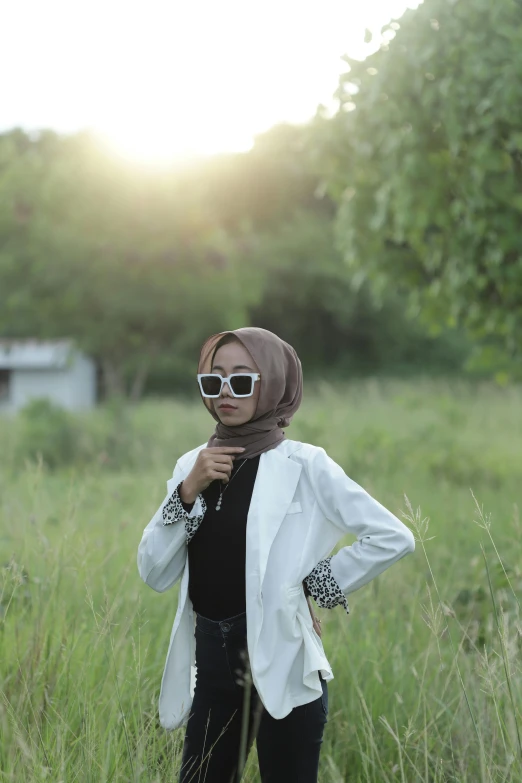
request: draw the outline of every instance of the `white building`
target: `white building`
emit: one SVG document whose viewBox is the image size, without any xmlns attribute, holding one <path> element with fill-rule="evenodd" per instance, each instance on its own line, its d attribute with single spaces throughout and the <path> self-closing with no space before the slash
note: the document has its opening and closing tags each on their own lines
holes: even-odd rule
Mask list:
<svg viewBox="0 0 522 783">
<path fill-rule="evenodd" d="M 0 344 L 0 412 L 16 412 L 33 398 L 45 398 L 69 410 L 82 410 L 94 407 L 96 400 L 96 366 L 92 359 L 75 350 L 71 340 L 40 341 L 35 339 L 1 339 Z"/>
</svg>

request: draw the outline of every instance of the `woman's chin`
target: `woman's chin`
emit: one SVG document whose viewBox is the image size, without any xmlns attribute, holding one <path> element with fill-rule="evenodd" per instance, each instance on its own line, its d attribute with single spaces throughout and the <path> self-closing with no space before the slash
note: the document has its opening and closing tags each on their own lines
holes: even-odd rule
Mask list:
<svg viewBox="0 0 522 783">
<path fill-rule="evenodd" d="M 218 410 L 217 414 L 220 420 L 224 425 L 231 426 L 239 426 L 247 422 L 249 419 L 237 411 L 224 411 Z"/>
</svg>

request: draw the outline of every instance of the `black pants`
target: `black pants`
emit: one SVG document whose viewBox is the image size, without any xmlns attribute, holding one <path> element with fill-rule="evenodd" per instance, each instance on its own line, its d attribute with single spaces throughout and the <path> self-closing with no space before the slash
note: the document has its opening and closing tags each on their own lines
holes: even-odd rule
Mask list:
<svg viewBox="0 0 522 783">
<path fill-rule="evenodd" d="M 321 678 L 323 695 L 310 703 L 293 709 L 287 717 L 279 720 L 273 718 L 264 708 L 250 679 L 246 640 L 246 614 L 220 621 L 213 621 L 198 615 L 195 632 L 197 677 L 192 707 L 186 729 L 179 783 L 238 783 L 251 746 L 256 737 L 260 772 L 263 783 L 316 783 L 324 727 L 327 721 L 328 703 L 327 683 Z"/>
</svg>

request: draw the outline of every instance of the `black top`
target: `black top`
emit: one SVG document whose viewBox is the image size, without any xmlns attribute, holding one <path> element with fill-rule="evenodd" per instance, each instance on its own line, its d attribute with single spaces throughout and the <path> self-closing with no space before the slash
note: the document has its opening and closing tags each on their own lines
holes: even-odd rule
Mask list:
<svg viewBox="0 0 522 783">
<path fill-rule="evenodd" d="M 188 545 L 189 567 L 189 595 L 196 613 L 213 620 L 221 620 L 246 612 L 245 579 L 246 538 L 247 517 L 259 463 L 259 456 L 245 460 L 239 458 L 235 461 L 230 482 L 226 485 L 220 485 L 223 491 L 221 509 L 217 512 L 216 507 L 220 494 L 219 489 L 220 481 L 213 481 L 203 493 L 207 508 L 204 518 Z M 193 507 L 183 504 L 187 510 Z"/>
</svg>

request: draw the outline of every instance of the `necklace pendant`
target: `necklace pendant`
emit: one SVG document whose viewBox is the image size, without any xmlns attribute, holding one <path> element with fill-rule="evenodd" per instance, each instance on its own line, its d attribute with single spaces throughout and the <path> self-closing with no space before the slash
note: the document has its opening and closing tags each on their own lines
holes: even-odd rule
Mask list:
<svg viewBox="0 0 522 783">
<path fill-rule="evenodd" d="M 241 465 L 237 468 L 236 472 L 232 474 L 224 489 L 221 489 L 222 485 L 219 485 L 220 496 L 215 507 L 215 510 L 218 511 L 221 509 L 222 502 L 222 498 L 225 492 L 228 488 L 230 483 L 235 477 L 241 468 L 243 467 L 247 460 L 245 459 Z"/>
</svg>

